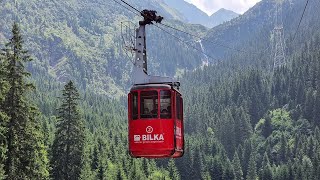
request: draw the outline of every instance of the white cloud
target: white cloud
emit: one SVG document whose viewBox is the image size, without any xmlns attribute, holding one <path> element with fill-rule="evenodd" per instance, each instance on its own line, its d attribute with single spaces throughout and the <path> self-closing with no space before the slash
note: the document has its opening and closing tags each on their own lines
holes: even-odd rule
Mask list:
<svg viewBox="0 0 320 180">
<path fill-rule="evenodd" d="M 258 2 L 261 0 L 184 0 L 195 5 L 200 9 L 210 15 L 220 9 L 223 8 L 234 11 L 234 12 L 241 13 L 241 14 L 248 10 L 249 8 L 253 6 Z"/>
</svg>

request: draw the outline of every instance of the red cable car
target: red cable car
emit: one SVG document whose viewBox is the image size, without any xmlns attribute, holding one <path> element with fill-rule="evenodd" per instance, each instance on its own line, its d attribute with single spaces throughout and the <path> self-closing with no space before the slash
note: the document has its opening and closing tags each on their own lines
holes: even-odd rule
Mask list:
<svg viewBox="0 0 320 180">
<path fill-rule="evenodd" d="M 181 93 L 178 90 L 181 83 L 173 81 L 173 78 L 167 77 L 151 76 L 147 74 L 146 38 L 145 27 L 147 24 L 160 23 L 163 18 L 161 16 L 157 16 L 155 11 L 144 10 L 141 13 L 145 20 L 139 22 L 139 27 L 136 31 L 136 40 L 134 49 L 135 51 L 135 59 L 133 69 L 133 85 L 128 96 L 128 128 L 129 152 L 132 157 L 159 158 L 171 157 L 176 158 L 181 157 L 184 152 L 184 139 L 183 116 L 183 101 Z"/>
<path fill-rule="evenodd" d="M 165 157 L 171 157 L 176 158 L 182 156 L 184 151 L 183 122 L 183 100 L 180 93 L 170 85 L 164 84 L 147 84 L 145 85 L 136 85 L 132 87 L 128 97 L 129 140 L 129 147 L 130 155 L 134 157 L 160 158 Z"/>
</svg>

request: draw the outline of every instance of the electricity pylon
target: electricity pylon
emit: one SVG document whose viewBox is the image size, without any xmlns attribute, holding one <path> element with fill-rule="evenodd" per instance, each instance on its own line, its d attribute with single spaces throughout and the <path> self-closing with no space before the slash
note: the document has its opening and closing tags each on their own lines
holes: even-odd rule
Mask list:
<svg viewBox="0 0 320 180">
<path fill-rule="evenodd" d="M 273 56 L 273 70 L 286 65 L 285 48 L 284 33 L 283 29 L 282 12 L 282 2 L 278 2 L 277 5 L 275 17 L 275 26 L 272 32 L 273 36 L 273 40 L 272 44 L 273 50 L 272 54 Z"/>
</svg>

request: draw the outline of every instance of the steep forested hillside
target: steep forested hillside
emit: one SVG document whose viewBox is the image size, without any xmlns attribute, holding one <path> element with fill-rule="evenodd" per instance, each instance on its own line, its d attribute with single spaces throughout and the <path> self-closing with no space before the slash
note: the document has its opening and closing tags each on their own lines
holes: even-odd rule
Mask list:
<svg viewBox="0 0 320 180">
<path fill-rule="evenodd" d="M 283 10 L 285 35 L 287 49 L 286 53 L 287 65 L 273 70 L 267 67 L 273 63 L 273 56 L 270 54 L 271 50 L 266 50 L 271 42 L 266 31 L 273 24 L 268 22 L 269 26 L 259 24 L 267 21 L 269 16 L 262 16 L 260 20 L 256 22 L 256 16 L 259 11 L 263 14 L 274 11 L 274 2 L 268 1 L 263 1 L 243 16 L 231 22 L 211 30 L 207 38 L 215 38 L 219 37 L 232 38 L 232 33 L 236 33 L 235 29 L 246 24 L 255 31 L 245 32 L 249 34 L 235 39 L 235 43 L 240 42 L 242 37 L 247 42 L 235 47 L 240 48 L 248 52 L 235 53 L 225 52 L 224 61 L 187 74 L 183 79 L 182 84 L 190 89 L 185 91 L 186 103 L 186 131 L 194 136 L 206 136 L 211 135 L 217 138 L 225 150 L 228 161 L 232 161 L 234 176 L 249 179 L 319 179 L 319 128 L 320 124 L 318 119 L 319 107 L 319 74 L 320 66 L 319 42 L 320 36 L 318 26 L 320 20 L 317 14 L 316 7 L 320 5 L 318 1 L 309 4 L 296 39 L 292 38 L 298 24 L 296 12 L 302 12 L 305 2 L 297 1 L 285 1 Z M 217 170 L 212 171 L 206 153 L 200 153 L 201 165 L 202 178 L 222 179 L 224 174 L 219 175 Z M 200 151 L 206 152 L 205 142 Z M 214 51 L 207 41 L 207 49 Z M 223 166 L 224 172 L 228 170 L 229 166 Z M 232 26 L 238 22 L 240 26 Z"/>
<path fill-rule="evenodd" d="M 215 57 L 222 58 L 226 55 L 231 53 L 238 52 L 233 50 L 219 46 L 219 44 L 210 43 L 209 41 L 219 42 L 221 44 L 227 45 L 235 49 L 249 52 L 248 54 L 253 56 L 256 52 L 259 55 L 249 58 L 247 54 L 242 60 L 252 63 L 257 62 L 257 59 L 261 59 L 261 55 L 259 53 L 271 53 L 271 47 L 269 42 L 273 39 L 271 33 L 275 25 L 277 1 L 271 0 L 265 0 L 258 3 L 241 16 L 231 21 L 210 30 L 205 38 L 207 41 L 203 40 L 204 49 L 209 49 L 207 53 Z M 305 1 L 294 0 L 283 1 L 282 8 L 282 16 L 284 28 L 284 34 L 288 53 L 294 53 L 291 46 L 303 43 L 307 39 L 311 39 L 310 35 L 317 33 L 317 27 L 311 23 L 318 22 L 318 13 L 312 13 L 306 14 L 305 18 L 301 25 L 303 32 L 298 34 L 297 40 L 293 43 L 291 42 L 293 37 L 294 32 L 298 26 L 303 9 L 300 8 L 305 6 Z M 308 5 L 308 12 L 317 12 L 317 2 L 310 2 L 315 5 Z M 281 18 L 280 14 L 277 18 Z M 261 50 L 265 48 L 265 52 Z"/>
<path fill-rule="evenodd" d="M 74 79 L 83 90 L 88 88 L 98 93 L 107 95 L 111 97 L 124 95 L 125 89 L 130 83 L 131 60 L 127 58 L 126 54 L 123 50 L 121 32 L 121 23 L 130 20 L 137 25 L 141 17 L 138 17 L 134 14 L 113 1 L 88 1 L 84 0 L 76 1 L 18 1 L 14 4 L 12 0 L 6 0 L 1 2 L 0 11 L 0 34 L 2 45 L 5 39 L 9 37 L 10 29 L 14 20 L 19 22 L 28 48 L 33 54 L 35 60 L 31 68 L 32 68 L 36 78 L 46 76 L 63 83 L 69 79 Z M 177 69 L 193 69 L 200 64 L 199 55 L 194 51 L 187 49 L 185 45 L 172 39 L 171 37 L 154 27 L 148 27 L 148 38 L 149 62 L 150 68 L 154 73 L 171 75 L 175 75 Z M 187 26 L 180 22 L 172 22 L 173 19 L 181 19 L 175 11 L 163 3 L 156 1 L 128 1 L 140 9 L 150 8 L 158 11 L 160 15 L 164 16 L 166 22 L 170 21 L 182 29 L 187 28 L 189 29 L 192 25 Z M 195 27 L 199 31 L 204 31 L 207 29 Z M 191 39 L 191 42 L 196 42 Z"/>
<path fill-rule="evenodd" d="M 27 78 L 27 74 L 23 74 L 23 78 L 15 83 L 8 72 L 21 68 L 20 64 L 15 68 L 9 68 L 8 63 L 15 59 L 21 60 L 19 52 L 14 55 L 13 46 L 5 46 L 8 50 L 0 52 L 0 179 L 7 177 L 19 179 L 58 179 L 55 173 L 57 167 L 54 159 L 65 160 L 57 153 L 57 140 L 63 121 L 61 109 L 67 101 L 63 85 L 70 80 L 74 80 L 74 88 L 79 90 L 80 98 L 71 103 L 75 106 L 74 120 L 85 123 L 84 140 L 75 151 L 82 160 L 79 167 L 79 158 L 75 159 L 77 166 L 70 173 L 76 172 L 77 179 L 253 179 L 320 179 L 320 132 L 319 127 L 320 83 L 320 45 L 319 18 L 317 13 L 318 1 L 310 1 L 296 39 L 291 38 L 301 17 L 296 15 L 303 10 L 305 2 L 298 0 L 285 0 L 283 10 L 286 45 L 287 66 L 273 70 L 267 68 L 272 62 L 270 51 L 270 33 L 274 24 L 275 1 L 263 0 L 245 14 L 232 21 L 211 29 L 203 41 L 205 52 L 222 59 L 209 65 L 198 68 L 204 56 L 155 27 L 148 27 L 148 53 L 151 67 L 150 72 L 171 75 L 178 74 L 183 69 L 189 69 L 181 77 L 182 90 L 185 101 L 184 107 L 185 125 L 185 156 L 178 159 L 151 160 L 130 158 L 127 152 L 127 122 L 126 98 L 113 99 L 107 96 L 123 95 L 126 87 L 130 86 L 129 81 L 131 64 L 121 49 L 119 22 L 131 19 L 135 22 L 139 20 L 134 14 L 111 1 L 94 0 L 62 1 L 17 1 L 19 6 L 14 6 L 11 1 L 5 0 L 0 2 L 0 30 L 1 50 L 13 35 L 11 31 L 14 20 L 18 21 L 24 42 L 23 47 L 34 60 L 23 63 L 33 76 Z M 183 30 L 202 35 L 208 30 L 202 26 L 185 24 L 179 21 L 184 19 L 180 14 L 158 1 L 139 1 L 129 1 L 141 10 L 149 7 L 158 11 L 170 20 L 171 25 Z M 25 122 L 20 130 L 26 134 L 24 141 L 13 145 L 27 149 L 26 153 L 16 153 L 24 150 L 7 147 L 7 139 L 12 139 L 7 132 L 15 126 L 7 122 L 17 122 L 13 115 L 19 115 L 19 120 Z M 12 100 L 8 93 L 15 89 L 22 90 L 14 84 L 27 85 L 30 81 L 34 82 L 36 89 L 30 88 L 27 93 L 18 94 L 23 106 L 15 106 L 18 111 L 13 111 L 4 105 Z M 183 33 L 169 31 L 194 45 L 199 46 L 194 39 Z M 233 48 L 246 50 L 242 53 L 205 41 L 206 40 L 228 44 Z M 18 161 L 21 168 L 24 161 L 28 165 L 20 169 L 11 162 L 8 169 L 8 158 Z M 17 141 L 19 133 L 11 131 Z M 29 172 L 22 175 L 13 172 Z M 62 140 L 73 147 L 67 140 Z"/>
</svg>

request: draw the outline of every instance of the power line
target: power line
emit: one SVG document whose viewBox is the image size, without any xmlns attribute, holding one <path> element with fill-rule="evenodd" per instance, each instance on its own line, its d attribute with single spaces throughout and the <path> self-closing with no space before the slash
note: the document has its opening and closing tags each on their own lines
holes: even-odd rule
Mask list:
<svg viewBox="0 0 320 180">
<path fill-rule="evenodd" d="M 192 34 L 190 33 L 179 29 L 168 25 L 166 24 L 162 24 L 161 22 L 161 26 L 162 25 L 169 28 L 173 29 L 177 31 L 182 32 L 189 35 L 200 39 L 200 40 L 209 42 L 225 48 L 236 51 L 244 53 L 249 53 L 249 52 L 242 50 L 234 48 L 231 47 L 217 42 L 211 41 L 207 39 L 205 39 L 198 35 Z M 252 54 L 256 54 L 258 53 L 254 53 Z"/>
<path fill-rule="evenodd" d="M 188 46 L 200 52 L 210 58 L 214 60 L 220 60 L 218 59 L 213 57 L 207 54 L 201 50 L 189 43 L 183 40 L 167 31 L 155 24 L 154 24 L 156 27 L 168 34 L 172 36 L 178 40 L 182 42 Z M 137 15 L 140 16 L 140 14 L 138 14 L 127 7 L 126 7 L 122 4 L 119 2 L 115 0 L 112 1 L 114 1 L 123 7 Z M 121 1 L 136 11 L 141 13 L 141 12 L 129 4 L 122 0 Z M 163 25 L 168 27 L 172 27 L 170 28 L 175 29 L 182 32 L 186 33 L 190 34 L 189 33 L 181 30 L 179 30 L 168 25 L 162 24 Z M 198 39 L 202 39 L 201 37 L 194 35 L 193 36 L 200 38 Z M 147 15 L 146 18 L 148 18 Z M 191 33 L 190 35 L 192 35 Z"/>
<path fill-rule="evenodd" d="M 135 14 L 139 16 L 141 16 L 141 15 L 133 11 L 119 2 L 116 0 L 112 0 L 115 2 L 128 10 Z M 123 2 L 126 4 L 127 4 L 127 3 L 121 0 Z M 132 7 L 132 8 L 136 10 L 136 9 Z M 131 7 L 131 6 L 130 5 L 130 7 Z"/>
<path fill-rule="evenodd" d="M 294 35 L 294 37 L 292 41 L 294 41 L 296 37 L 298 30 L 300 26 L 305 13 L 309 0 L 307 0 L 306 4 L 303 11 L 302 15 L 299 22 L 298 26 Z"/>
<path fill-rule="evenodd" d="M 242 50 L 234 48 L 231 47 L 220 43 L 208 40 L 203 38 L 198 35 L 192 34 L 190 33 L 179 29 L 166 24 L 159 23 L 162 25 L 169 28 L 173 29 L 177 31 L 182 32 L 189 35 L 200 39 L 200 40 L 209 42 L 217 45 L 231 50 L 240 52 L 245 53 L 249 53 L 249 52 Z M 136 11 L 140 13 L 142 12 L 140 11 L 128 3 L 123 0 L 120 1 L 124 3 Z M 148 16 L 144 16 L 147 18 L 148 18 Z M 256 53 L 251 53 L 254 54 L 258 54 Z"/>
<path fill-rule="evenodd" d="M 154 24 L 156 27 L 168 34 L 172 36 L 178 40 L 182 42 L 188 46 L 189 46 L 194 49 L 200 52 L 208 57 L 209 57 L 214 60 L 218 60 L 219 62 L 219 59 L 213 57 L 207 54 L 201 50 L 194 46 L 188 42 L 187 42 L 172 34 L 166 30 L 162 28 L 155 24 Z"/>
<path fill-rule="evenodd" d="M 121 0 L 121 1 L 136 11 L 140 13 L 142 12 L 140 11 L 139 10 L 135 8 L 131 5 L 123 0 Z"/>
</svg>

